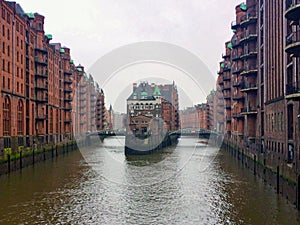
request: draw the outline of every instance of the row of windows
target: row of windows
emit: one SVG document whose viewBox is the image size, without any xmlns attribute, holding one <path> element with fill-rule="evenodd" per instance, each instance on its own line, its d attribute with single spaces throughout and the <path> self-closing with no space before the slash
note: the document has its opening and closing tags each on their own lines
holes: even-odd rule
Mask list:
<svg viewBox="0 0 300 225">
<path fill-rule="evenodd" d="M 268 114 L 266 116 L 266 127 L 267 131 L 272 132 L 280 132 L 284 131 L 284 123 L 283 112 L 278 112 L 280 113 L 276 113 Z"/>
<path fill-rule="evenodd" d="M 7 21 L 8 24 L 12 23 L 11 22 L 11 15 L 8 11 L 7 13 L 6 11 L 3 7 L 2 10 L 2 18 Z M 17 32 L 18 32 L 22 33 L 20 34 L 23 35 L 23 28 L 24 30 L 22 23 L 21 25 L 19 21 L 16 21 L 16 28 Z"/>
<path fill-rule="evenodd" d="M 3 77 L 2 84 L 3 88 L 6 88 L 6 86 L 9 91 L 10 89 L 11 83 L 10 78 L 5 79 L 4 75 Z M 24 87 L 23 83 L 17 82 L 17 92 L 19 92 L 23 93 L 24 89 Z"/>
<path fill-rule="evenodd" d="M 11 111 L 11 102 L 9 97 L 7 96 L 6 96 L 3 103 L 3 135 L 6 136 L 10 136 L 11 134 L 11 116 L 12 118 Z M 22 100 L 19 100 L 17 108 L 17 129 L 18 135 L 23 135 L 24 133 L 24 106 Z"/>
<path fill-rule="evenodd" d="M 11 21 L 11 15 L 8 11 L 7 13 L 6 11 L 3 7 L 2 9 L 2 17 L 5 21 L 6 19 L 6 21 L 9 25 Z"/>
</svg>

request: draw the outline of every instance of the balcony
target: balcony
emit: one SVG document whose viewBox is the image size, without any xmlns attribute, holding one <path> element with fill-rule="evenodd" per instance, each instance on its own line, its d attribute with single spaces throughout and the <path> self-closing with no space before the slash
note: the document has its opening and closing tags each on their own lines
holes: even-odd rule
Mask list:
<svg viewBox="0 0 300 225">
<path fill-rule="evenodd" d="M 244 50 L 243 54 L 241 55 L 241 59 L 246 59 L 250 58 L 257 57 L 257 53 L 256 49 L 254 50 Z"/>
<path fill-rule="evenodd" d="M 229 53 L 224 53 L 226 54 L 222 53 L 222 57 L 223 59 L 230 58 L 231 54 Z"/>
<path fill-rule="evenodd" d="M 244 119 L 244 115 L 243 115 L 239 112 L 232 112 L 232 117 L 236 119 Z"/>
<path fill-rule="evenodd" d="M 227 109 L 227 110 L 232 108 L 231 103 L 232 102 L 226 102 L 225 108 Z"/>
<path fill-rule="evenodd" d="M 35 63 L 38 64 L 45 66 L 49 65 L 48 64 L 48 60 L 46 59 L 41 58 L 37 56 L 35 56 L 34 59 Z"/>
<path fill-rule="evenodd" d="M 40 90 L 45 91 L 43 90 L 48 90 L 48 83 L 42 84 L 44 83 L 40 84 L 38 84 L 40 83 L 36 84 L 35 88 L 36 90 Z"/>
<path fill-rule="evenodd" d="M 244 99 L 244 98 L 243 94 L 234 94 L 232 98 L 233 100 L 238 101 L 243 101 Z"/>
<path fill-rule="evenodd" d="M 228 76 L 228 74 L 223 76 L 223 81 L 230 81 L 231 79 L 230 73 Z"/>
<path fill-rule="evenodd" d="M 223 72 L 227 72 L 231 70 L 231 66 L 230 62 L 226 63 L 225 64 L 223 70 Z"/>
<path fill-rule="evenodd" d="M 35 100 L 38 102 L 43 103 L 49 102 L 48 101 L 48 97 L 40 96 L 42 97 L 38 96 L 37 96 Z"/>
<path fill-rule="evenodd" d="M 240 25 L 243 27 L 249 26 L 248 25 L 256 22 L 257 20 L 257 16 L 256 12 L 251 12 L 249 13 L 248 13 L 242 17 L 241 16 L 241 20 Z"/>
<path fill-rule="evenodd" d="M 237 87 L 241 86 L 242 82 L 238 80 L 237 80 L 233 81 L 232 87 L 233 85 L 233 87 Z"/>
<path fill-rule="evenodd" d="M 64 101 L 67 102 L 71 102 L 72 101 L 72 97 L 70 96 L 66 96 L 68 97 L 65 97 Z"/>
<path fill-rule="evenodd" d="M 68 70 L 67 70 L 63 72 L 65 73 L 63 74 L 68 75 L 72 75 L 72 71 Z"/>
<path fill-rule="evenodd" d="M 231 24 L 231 28 L 232 30 L 236 30 L 240 25 L 237 21 L 232 21 Z"/>
<path fill-rule="evenodd" d="M 232 38 L 231 43 L 232 43 L 232 47 L 235 48 L 239 46 L 240 44 L 240 38 L 239 40 L 238 36 L 234 36 L 236 37 Z"/>
<path fill-rule="evenodd" d="M 258 89 L 257 84 L 247 83 L 249 82 L 244 82 L 241 86 L 241 92 L 245 92 L 256 91 Z"/>
<path fill-rule="evenodd" d="M 245 65 L 244 67 L 244 71 L 240 74 L 244 76 L 256 75 L 258 71 L 257 65 L 256 64 L 252 64 L 250 65 Z"/>
<path fill-rule="evenodd" d="M 242 54 L 240 52 L 239 54 L 236 48 L 235 51 L 232 52 L 232 57 L 231 55 L 232 61 L 236 61 L 239 60 Z"/>
<path fill-rule="evenodd" d="M 38 52 L 42 52 L 40 53 L 47 54 L 48 53 L 48 49 L 43 47 L 35 47 L 35 51 Z"/>
<path fill-rule="evenodd" d="M 286 85 L 286 97 L 284 98 L 289 99 L 300 99 L 300 82 L 296 83 L 291 83 Z"/>
<path fill-rule="evenodd" d="M 300 18 L 300 0 L 286 0 L 286 8 L 285 17 L 289 20 L 295 21 L 299 22 Z"/>
<path fill-rule="evenodd" d="M 66 104 L 65 106 L 65 110 L 70 111 L 72 110 L 72 106 L 70 104 Z"/>
<path fill-rule="evenodd" d="M 66 84 L 72 84 L 73 82 L 73 80 L 71 79 L 65 79 L 64 82 Z"/>
<path fill-rule="evenodd" d="M 48 75 L 45 73 L 36 73 L 35 76 L 38 77 L 44 78 L 48 78 Z"/>
<path fill-rule="evenodd" d="M 64 123 L 71 123 L 73 121 L 70 119 L 65 119 Z"/>
<path fill-rule="evenodd" d="M 256 115 L 257 113 L 257 109 L 253 107 L 246 107 L 242 109 L 241 114 L 242 115 Z"/>
<path fill-rule="evenodd" d="M 64 90 L 64 92 L 68 92 L 71 93 L 72 92 L 72 88 L 68 87 L 67 86 Z"/>
<path fill-rule="evenodd" d="M 249 30 L 246 30 L 241 36 L 240 43 L 250 42 L 251 41 L 256 41 L 257 39 L 257 35 L 258 37 L 257 33 L 253 32 L 249 32 Z"/>
<path fill-rule="evenodd" d="M 240 74 L 244 69 L 244 67 L 243 66 L 239 66 L 237 65 L 233 67 L 231 71 L 233 75 L 234 74 Z"/>
<path fill-rule="evenodd" d="M 300 30 L 297 31 L 292 33 L 286 37 L 286 47 L 285 49 L 286 53 L 291 54 L 292 57 L 300 57 Z"/>
<path fill-rule="evenodd" d="M 223 96 L 224 99 L 231 99 L 231 93 L 227 91 L 227 92 L 224 93 Z"/>
<path fill-rule="evenodd" d="M 223 79 L 220 79 L 218 82 L 218 83 L 221 87 L 224 83 Z"/>
</svg>

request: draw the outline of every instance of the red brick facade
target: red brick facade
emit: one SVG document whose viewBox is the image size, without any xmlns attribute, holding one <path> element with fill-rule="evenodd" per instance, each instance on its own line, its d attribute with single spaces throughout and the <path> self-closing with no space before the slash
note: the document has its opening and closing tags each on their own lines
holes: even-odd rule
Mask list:
<svg viewBox="0 0 300 225">
<path fill-rule="evenodd" d="M 299 122 L 300 108 L 299 102 L 300 98 L 300 79 L 299 75 L 300 67 L 300 29 L 299 25 L 300 13 L 300 0 L 274 1 L 248 0 L 236 7 L 236 21 L 232 22 L 231 27 L 234 33 L 230 43 L 225 42 L 225 54 L 223 54 L 223 60 L 220 64 L 220 69 L 217 81 L 216 97 L 217 113 L 213 112 L 217 117 L 217 131 L 225 134 L 225 141 L 243 150 L 246 155 L 257 160 L 262 165 L 274 171 L 278 169 L 284 178 L 294 182 L 298 181 L 300 141 L 300 126 Z M 214 109 L 210 98 L 208 98 L 209 112 Z M 210 129 L 214 129 L 213 121 L 209 121 Z M 213 120 L 210 115 L 208 120 Z"/>
<path fill-rule="evenodd" d="M 75 66 L 70 54 L 70 48 L 63 47 L 58 43 L 51 43 L 52 36 L 44 33 L 44 17 L 37 13 L 24 13 L 22 8 L 17 3 L 0 0 L 1 11 L 0 15 L 1 33 L 0 37 L 1 49 L 0 53 L 1 59 L 0 64 L 1 68 L 0 103 L 0 156 L 3 155 L 4 148 L 11 148 L 14 152 L 18 146 L 31 147 L 35 144 L 40 145 L 54 145 L 60 142 L 67 142 L 74 139 L 74 134 L 82 134 L 88 131 L 93 131 L 103 129 L 105 124 L 104 109 L 104 95 L 98 84 L 94 81 L 92 76 L 86 74 L 83 67 Z M 80 115 L 80 109 L 84 109 L 84 114 Z"/>
</svg>

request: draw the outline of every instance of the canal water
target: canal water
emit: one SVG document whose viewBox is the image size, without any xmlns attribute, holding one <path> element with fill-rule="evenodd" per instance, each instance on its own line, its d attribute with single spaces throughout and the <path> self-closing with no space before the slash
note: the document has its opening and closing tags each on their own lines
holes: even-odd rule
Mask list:
<svg viewBox="0 0 300 225">
<path fill-rule="evenodd" d="M 197 139 L 189 138 L 182 138 L 176 147 L 168 148 L 164 153 L 146 157 L 137 157 L 125 158 L 122 137 L 106 138 L 99 148 L 71 152 L 52 160 L 40 163 L 9 175 L 0 176 L 0 224 L 299 224 L 299 212 L 283 198 L 277 195 L 272 188 L 266 185 L 259 179 L 254 177 L 251 172 L 244 168 L 227 152 L 211 147 L 207 147 Z"/>
</svg>

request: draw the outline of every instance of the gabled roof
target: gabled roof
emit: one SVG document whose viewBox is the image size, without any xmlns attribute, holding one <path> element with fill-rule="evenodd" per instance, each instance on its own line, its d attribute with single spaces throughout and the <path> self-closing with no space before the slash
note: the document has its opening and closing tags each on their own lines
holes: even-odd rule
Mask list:
<svg viewBox="0 0 300 225">
<path fill-rule="evenodd" d="M 141 82 L 134 92 L 131 94 L 127 100 L 153 100 L 157 99 L 153 96 L 153 88 L 146 82 Z"/>
</svg>

